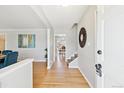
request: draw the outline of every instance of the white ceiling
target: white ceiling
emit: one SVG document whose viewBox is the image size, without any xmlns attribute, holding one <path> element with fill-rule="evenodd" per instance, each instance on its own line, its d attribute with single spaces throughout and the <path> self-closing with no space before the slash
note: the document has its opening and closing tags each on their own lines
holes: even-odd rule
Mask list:
<svg viewBox="0 0 124 93">
<path fill-rule="evenodd" d="M 16 5 L 0 5 L 0 29 L 23 29 L 27 28 L 34 29 L 45 28 L 46 26 L 43 20 L 44 18 L 46 21 L 46 18 L 54 29 L 62 29 L 71 28 L 74 23 L 78 23 L 85 10 L 87 6 L 76 5 L 63 7 L 64 6 L 50 5 L 46 5 L 38 6 L 39 9 L 35 11 L 31 6 L 25 5 L 20 5 L 22 6 Z M 46 16 L 43 18 L 42 14 Z M 40 18 L 42 15 L 42 19 Z"/>
<path fill-rule="evenodd" d="M 46 6 L 42 6 L 43 10 L 49 21 L 55 30 L 56 29 L 60 29 L 65 28 L 63 29 L 70 28 L 71 28 L 74 23 L 78 23 L 85 10 L 87 7 L 88 6 L 81 5 L 77 5 L 65 6 L 51 5 L 44 5 Z"/>
<path fill-rule="evenodd" d="M 33 29 L 37 28 L 41 28 L 45 27 L 45 26 L 41 20 L 39 18 L 36 13 L 32 10 L 30 6 L 26 6 L 22 5 L 21 6 L 17 5 L 19 6 L 15 5 L 17 6 L 13 5 L 0 5 L 0 29 L 18 29 L 22 28 L 20 29 L 31 28 L 35 28 Z"/>
</svg>

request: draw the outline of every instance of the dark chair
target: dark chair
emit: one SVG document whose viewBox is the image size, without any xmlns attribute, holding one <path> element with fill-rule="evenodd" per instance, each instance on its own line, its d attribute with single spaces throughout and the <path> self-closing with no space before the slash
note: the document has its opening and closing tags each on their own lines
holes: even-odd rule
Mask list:
<svg viewBox="0 0 124 93">
<path fill-rule="evenodd" d="M 4 55 L 8 55 L 7 54 L 13 51 L 11 50 L 4 50 L 0 52 Z M 0 59 L 0 63 L 3 63 L 4 61 L 4 59 Z"/>
<path fill-rule="evenodd" d="M 0 59 L 0 63 L 4 61 L 3 59 Z M 0 54 L 2 54 L 2 51 L 0 49 Z"/>
<path fill-rule="evenodd" d="M 2 68 L 13 64 L 17 62 L 18 54 L 18 52 L 14 51 L 16 52 L 11 52 L 7 54 L 4 60 L 4 62 L 0 63 L 0 68 Z"/>
<path fill-rule="evenodd" d="M 13 51 L 11 50 L 3 50 L 2 53 L 3 55 L 7 55 L 9 53 Z"/>
</svg>

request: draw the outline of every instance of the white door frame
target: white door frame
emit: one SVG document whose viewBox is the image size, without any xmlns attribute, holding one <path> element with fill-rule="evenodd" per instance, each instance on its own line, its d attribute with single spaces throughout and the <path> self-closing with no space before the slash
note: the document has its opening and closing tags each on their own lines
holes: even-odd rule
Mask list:
<svg viewBox="0 0 124 93">
<path fill-rule="evenodd" d="M 56 41 L 56 37 L 63 37 L 61 36 L 66 37 L 66 34 L 54 34 L 54 61 L 56 61 L 56 57 L 57 53 L 56 48 L 57 42 Z"/>
<path fill-rule="evenodd" d="M 50 29 L 47 29 L 47 69 L 50 69 Z"/>
<path fill-rule="evenodd" d="M 104 6 L 97 6 L 96 13 L 95 12 L 96 16 L 96 31 L 95 34 L 96 34 L 95 38 L 96 36 L 95 41 L 96 45 L 95 46 L 95 64 L 101 64 L 102 65 L 101 72 L 102 70 L 102 75 L 101 78 L 98 74 L 97 76 L 97 73 L 95 73 L 96 77 L 96 86 L 94 87 L 99 88 L 103 88 L 104 86 L 104 64 L 103 66 L 104 60 Z M 102 54 L 98 54 L 97 51 L 100 50 L 102 51 Z"/>
</svg>

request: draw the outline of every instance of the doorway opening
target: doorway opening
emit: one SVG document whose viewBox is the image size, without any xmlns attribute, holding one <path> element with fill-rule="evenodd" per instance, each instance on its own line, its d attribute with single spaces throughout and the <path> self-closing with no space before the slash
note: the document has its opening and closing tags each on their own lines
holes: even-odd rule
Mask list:
<svg viewBox="0 0 124 93">
<path fill-rule="evenodd" d="M 59 35 L 55 35 L 55 61 L 57 62 L 61 61 L 61 60 L 65 62 L 66 56 L 66 35 L 64 34 L 57 34 Z"/>
</svg>

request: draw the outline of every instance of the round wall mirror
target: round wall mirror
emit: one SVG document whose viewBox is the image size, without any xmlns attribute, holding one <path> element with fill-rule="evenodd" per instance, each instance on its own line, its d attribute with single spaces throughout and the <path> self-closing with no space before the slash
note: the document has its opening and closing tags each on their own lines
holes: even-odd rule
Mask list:
<svg viewBox="0 0 124 93">
<path fill-rule="evenodd" d="M 87 37 L 86 29 L 83 27 L 80 29 L 79 36 L 79 44 L 82 49 L 84 47 L 86 43 Z"/>
</svg>

